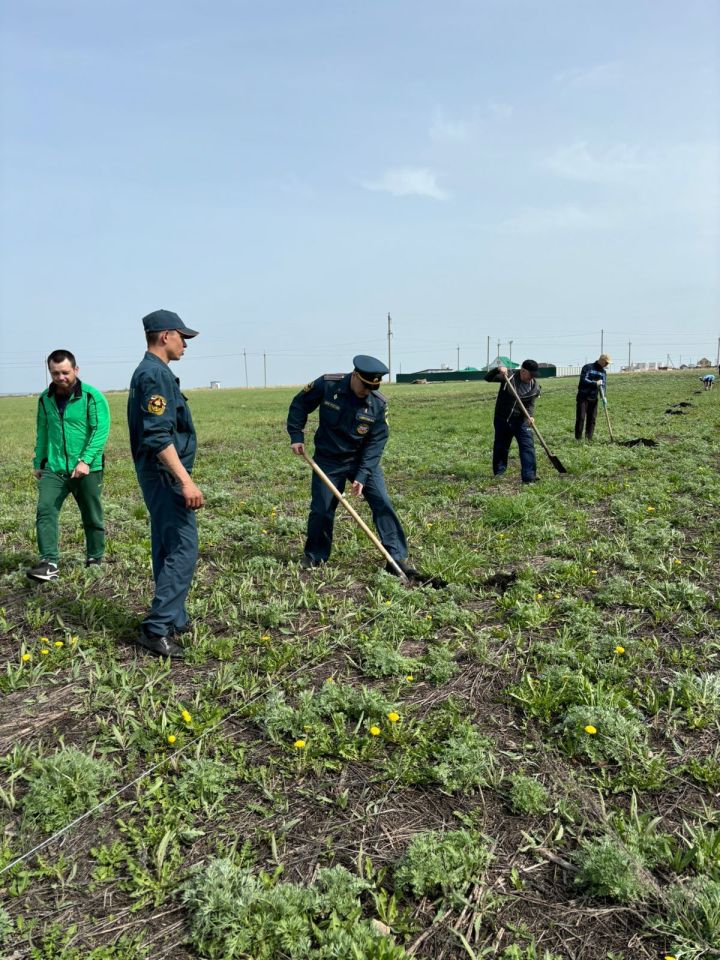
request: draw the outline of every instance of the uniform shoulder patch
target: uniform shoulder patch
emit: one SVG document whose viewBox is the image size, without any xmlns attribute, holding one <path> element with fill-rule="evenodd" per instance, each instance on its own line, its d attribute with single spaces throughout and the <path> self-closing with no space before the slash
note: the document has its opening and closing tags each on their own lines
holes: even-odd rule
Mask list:
<svg viewBox="0 0 720 960">
<path fill-rule="evenodd" d="M 307 393 L 311 391 L 314 387 L 314 381 L 312 381 L 303 387 L 303 392 Z"/>
<path fill-rule="evenodd" d="M 165 412 L 167 405 L 167 401 L 163 396 L 155 394 L 151 396 L 149 399 L 147 408 L 150 413 L 157 415 L 161 415 Z"/>
<path fill-rule="evenodd" d="M 346 375 L 342 373 L 336 373 L 334 374 L 325 374 L 322 378 L 326 381 L 338 381 L 342 380 Z"/>
</svg>

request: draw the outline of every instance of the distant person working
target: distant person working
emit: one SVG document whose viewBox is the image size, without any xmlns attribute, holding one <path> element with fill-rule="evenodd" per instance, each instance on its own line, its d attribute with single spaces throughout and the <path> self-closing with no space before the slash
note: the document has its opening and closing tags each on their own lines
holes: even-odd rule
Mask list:
<svg viewBox="0 0 720 960">
<path fill-rule="evenodd" d="M 584 429 L 587 441 L 592 441 L 596 422 L 598 402 L 600 391 L 605 391 L 607 382 L 606 369 L 611 364 L 611 358 L 603 352 L 597 360 L 582 367 L 579 380 L 576 401 L 575 439 L 581 441 Z"/>
<path fill-rule="evenodd" d="M 518 444 L 521 466 L 521 477 L 523 484 L 535 483 L 536 479 L 536 457 L 532 427 L 535 404 L 541 390 L 535 379 L 539 366 L 535 360 L 525 359 L 520 368 L 510 371 L 503 364 L 490 370 L 485 379 L 490 382 L 502 381 L 495 404 L 494 421 L 493 473 L 497 477 L 505 473 L 511 441 L 514 437 Z M 508 384 L 512 385 L 527 413 L 526 417 Z"/>
</svg>

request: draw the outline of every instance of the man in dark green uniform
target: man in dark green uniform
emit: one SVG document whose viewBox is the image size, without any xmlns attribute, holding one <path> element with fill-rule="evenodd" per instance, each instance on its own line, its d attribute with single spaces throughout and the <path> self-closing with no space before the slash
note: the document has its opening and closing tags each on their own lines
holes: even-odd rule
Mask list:
<svg viewBox="0 0 720 960">
<path fill-rule="evenodd" d="M 38 482 L 38 499 L 36 523 L 40 562 L 26 572 L 28 577 L 39 582 L 46 582 L 59 577 L 59 516 L 61 508 L 68 495 L 72 495 L 79 507 L 86 539 L 86 566 L 100 564 L 104 555 L 105 535 L 101 497 L 104 460 L 103 451 L 109 435 L 110 419 L 108 404 L 101 392 L 78 378 L 79 369 L 73 354 L 66 350 L 54 350 L 47 361 L 52 383 L 40 396 L 38 402 L 34 474 Z"/>
<path fill-rule="evenodd" d="M 181 359 L 189 339 L 197 336 L 197 331 L 187 328 L 176 313 L 159 309 L 143 318 L 148 350 L 132 376 L 128 401 L 128 420 L 131 449 L 139 484 L 150 515 L 153 575 L 155 582 L 155 595 L 136 642 L 154 654 L 180 658 L 185 654 L 175 638 L 189 628 L 189 620 L 185 606 L 197 559 L 198 545 L 195 511 L 204 505 L 203 495 L 191 478 L 196 449 L 196 436 L 188 404 L 168 364 Z"/>
<path fill-rule="evenodd" d="M 319 427 L 315 435 L 315 460 L 341 493 L 349 479 L 353 495 L 363 496 L 370 506 L 379 538 L 388 552 L 404 571 L 416 573 L 404 564 L 407 555 L 407 543 L 403 529 L 389 499 L 380 462 L 389 434 L 387 419 L 387 401 L 378 389 L 388 369 L 382 361 L 366 355 L 358 355 L 353 359 L 354 371 L 348 374 L 327 374 L 316 379 L 295 396 L 289 408 L 287 427 L 293 452 L 298 455 L 304 454 L 304 431 L 309 414 L 319 408 Z M 330 556 L 337 499 L 314 473 L 311 488 L 311 504 L 302 567 L 314 567 L 326 562 Z M 396 572 L 387 564 L 387 572 Z"/>
</svg>

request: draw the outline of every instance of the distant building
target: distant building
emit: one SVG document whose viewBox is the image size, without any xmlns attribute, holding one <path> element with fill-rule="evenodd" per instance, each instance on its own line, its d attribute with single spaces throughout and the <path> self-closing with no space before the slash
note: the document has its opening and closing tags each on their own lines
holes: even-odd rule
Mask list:
<svg viewBox="0 0 720 960">
<path fill-rule="evenodd" d="M 220 384 L 221 382 L 217 380 L 211 380 L 210 383 L 210 389 L 218 389 L 220 388 Z"/>
<path fill-rule="evenodd" d="M 715 365 L 708 359 L 703 357 L 697 363 L 698 368 L 709 368 Z"/>
</svg>

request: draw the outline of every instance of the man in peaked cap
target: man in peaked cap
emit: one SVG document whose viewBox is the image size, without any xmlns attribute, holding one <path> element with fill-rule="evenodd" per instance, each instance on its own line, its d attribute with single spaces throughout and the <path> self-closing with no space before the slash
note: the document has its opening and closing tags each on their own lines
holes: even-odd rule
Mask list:
<svg viewBox="0 0 720 960">
<path fill-rule="evenodd" d="M 582 440 L 584 430 L 587 441 L 592 441 L 596 422 L 599 396 L 599 391 L 606 391 L 607 378 L 606 369 L 611 364 L 611 357 L 603 352 L 596 361 L 584 365 L 581 370 L 576 400 L 575 440 Z"/>
<path fill-rule="evenodd" d="M 148 350 L 132 377 L 128 400 L 128 420 L 131 449 L 139 484 L 150 515 L 153 577 L 155 582 L 155 596 L 136 641 L 140 646 L 159 656 L 183 657 L 183 650 L 175 638 L 189 629 L 189 620 L 185 606 L 197 559 L 198 545 L 195 511 L 204 505 L 203 495 L 191 478 L 196 449 L 196 435 L 187 401 L 169 367 L 169 363 L 182 359 L 188 340 L 199 333 L 187 327 L 175 312 L 158 310 L 142 318 Z"/>
<path fill-rule="evenodd" d="M 407 544 L 405 534 L 388 496 L 380 461 L 389 433 L 387 418 L 387 401 L 378 389 L 389 368 L 381 361 L 368 355 L 359 355 L 353 358 L 354 370 L 348 374 L 325 374 L 310 383 L 292 399 L 287 420 L 292 452 L 300 456 L 305 452 L 304 431 L 309 414 L 319 408 L 319 427 L 315 435 L 315 460 L 341 493 L 349 479 L 353 495 L 363 495 L 370 507 L 379 538 L 388 552 L 404 571 L 414 573 L 404 562 L 407 556 Z M 312 497 L 302 567 L 317 566 L 327 561 L 331 553 L 334 519 L 338 500 L 314 473 L 311 488 Z M 387 572 L 396 572 L 387 564 Z"/>
</svg>

